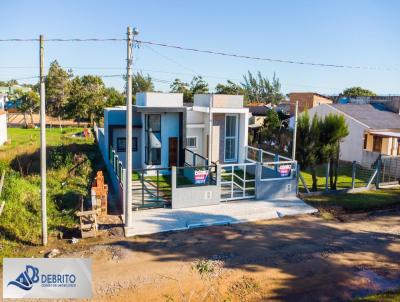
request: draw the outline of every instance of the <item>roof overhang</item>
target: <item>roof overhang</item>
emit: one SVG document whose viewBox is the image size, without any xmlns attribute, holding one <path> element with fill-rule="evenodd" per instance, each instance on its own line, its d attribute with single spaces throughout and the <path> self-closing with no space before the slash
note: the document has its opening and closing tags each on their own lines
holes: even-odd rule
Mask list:
<svg viewBox="0 0 400 302">
<path fill-rule="evenodd" d="M 389 131 L 375 130 L 371 130 L 370 129 L 369 134 L 379 136 L 387 137 L 391 137 L 400 138 L 400 132 L 393 131 L 387 130 Z"/>
<path fill-rule="evenodd" d="M 149 112 L 153 113 L 157 113 L 172 112 L 170 113 L 177 112 L 186 112 L 186 107 L 156 107 L 138 106 L 134 106 L 132 111 L 145 113 Z"/>
</svg>

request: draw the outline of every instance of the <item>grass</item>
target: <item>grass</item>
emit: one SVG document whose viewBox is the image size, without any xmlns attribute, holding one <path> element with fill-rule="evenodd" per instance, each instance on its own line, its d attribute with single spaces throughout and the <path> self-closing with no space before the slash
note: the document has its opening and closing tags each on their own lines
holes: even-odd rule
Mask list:
<svg viewBox="0 0 400 302">
<path fill-rule="evenodd" d="M 400 189 L 382 189 L 374 191 L 367 191 L 358 193 L 338 194 L 332 194 L 316 196 L 306 196 L 303 198 L 306 202 L 315 207 L 320 208 L 339 207 L 348 212 L 361 212 L 377 210 L 396 206 L 400 206 Z"/>
<path fill-rule="evenodd" d="M 366 297 L 362 298 L 358 298 L 352 301 L 357 302 L 399 302 L 400 300 L 400 290 L 396 291 L 393 291 L 385 293 L 376 294 L 370 295 Z"/>
<path fill-rule="evenodd" d="M 10 128 L 7 133 L 11 142 L 0 148 L 0 170 L 7 170 L 3 191 L 1 197 L 6 203 L 0 221 L 0 263 L 3 257 L 26 256 L 27 247 L 38 245 L 40 241 L 41 228 L 40 181 L 39 169 L 40 165 L 38 149 L 39 145 L 39 129 L 28 129 Z M 83 130 L 78 128 L 66 128 L 62 131 L 54 128 L 47 130 L 48 157 L 47 162 L 47 209 L 48 225 L 50 240 L 58 233 L 71 234 L 77 231 L 77 220 L 73 212 L 79 207 L 81 196 L 85 199 L 89 198 L 89 187 L 94 173 L 102 167 L 102 161 L 95 143 L 93 139 L 75 138 L 71 135 Z M 74 157 L 77 153 L 84 162 L 73 169 L 76 163 Z"/>
<path fill-rule="evenodd" d="M 352 188 L 352 163 L 340 162 L 338 170 L 337 189 L 347 189 Z M 356 167 L 355 182 L 355 187 L 365 187 L 368 182 L 374 171 L 357 165 Z M 321 165 L 316 168 L 317 184 L 317 191 L 325 190 L 326 176 L 326 165 Z M 311 172 L 308 170 L 304 171 L 301 171 L 301 175 L 302 175 L 307 186 L 311 191 L 312 185 L 312 179 Z M 299 181 L 299 186 L 301 191 L 305 191 L 305 190 L 301 181 Z"/>
</svg>

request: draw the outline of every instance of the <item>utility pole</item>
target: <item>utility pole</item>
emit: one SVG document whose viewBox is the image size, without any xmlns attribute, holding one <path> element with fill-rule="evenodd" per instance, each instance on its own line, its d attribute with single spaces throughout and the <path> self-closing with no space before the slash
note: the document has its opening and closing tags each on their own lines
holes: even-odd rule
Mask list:
<svg viewBox="0 0 400 302">
<path fill-rule="evenodd" d="M 292 150 L 292 159 L 293 161 L 296 160 L 296 152 L 297 134 L 297 128 L 298 110 L 298 100 L 296 100 L 295 108 L 294 123 L 293 143 Z"/>
<path fill-rule="evenodd" d="M 39 57 L 40 63 L 40 154 L 40 161 L 41 183 L 41 202 L 42 234 L 42 245 L 47 246 L 47 215 L 46 192 L 46 129 L 45 103 L 45 87 L 44 64 L 44 38 L 41 34 L 39 40 L 40 44 L 40 53 Z"/>
<path fill-rule="evenodd" d="M 132 61 L 133 59 L 132 52 L 134 35 L 138 33 L 135 28 L 133 32 L 132 29 L 129 25 L 127 31 L 127 72 L 126 95 L 126 163 L 125 194 L 125 227 L 130 227 L 132 224 L 131 218 L 132 206 Z"/>
</svg>

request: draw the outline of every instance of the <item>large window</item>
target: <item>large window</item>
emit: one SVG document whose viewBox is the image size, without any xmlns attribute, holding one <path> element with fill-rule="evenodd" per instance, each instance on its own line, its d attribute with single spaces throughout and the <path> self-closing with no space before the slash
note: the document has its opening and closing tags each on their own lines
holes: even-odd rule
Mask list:
<svg viewBox="0 0 400 302">
<path fill-rule="evenodd" d="M 150 114 L 146 115 L 145 122 L 145 163 L 148 165 L 161 165 L 161 114 Z"/>
<path fill-rule="evenodd" d="M 232 162 L 237 161 L 237 151 L 238 137 L 237 139 L 238 133 L 238 116 L 236 115 L 226 115 L 225 122 L 225 157 L 224 161 L 227 162 Z"/>
</svg>

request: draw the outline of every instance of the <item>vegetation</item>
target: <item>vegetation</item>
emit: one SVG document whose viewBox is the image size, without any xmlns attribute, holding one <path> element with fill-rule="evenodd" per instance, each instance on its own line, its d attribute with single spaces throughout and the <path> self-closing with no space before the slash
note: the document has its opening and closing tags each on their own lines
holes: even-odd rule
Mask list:
<svg viewBox="0 0 400 302">
<path fill-rule="evenodd" d="M 23 113 L 24 117 L 25 127 L 28 128 L 28 123 L 26 117 L 28 113 L 30 117 L 30 127 L 34 127 L 33 117 L 33 113 L 37 112 L 39 108 L 40 104 L 40 98 L 37 92 L 32 90 L 33 91 L 24 91 L 17 89 L 14 93 L 14 94 L 10 96 L 11 101 L 15 102 L 16 106 L 16 108 L 19 112 Z"/>
<path fill-rule="evenodd" d="M 377 95 L 373 92 L 369 90 L 359 87 L 352 87 L 344 90 L 341 94 L 341 96 L 350 97 L 368 97 L 375 96 Z"/>
<path fill-rule="evenodd" d="M 374 191 L 367 191 L 358 193 L 340 194 L 332 194 L 316 196 L 305 196 L 303 199 L 312 206 L 319 208 L 340 208 L 347 212 L 362 212 L 383 209 L 389 207 L 400 206 L 400 189 L 381 189 Z"/>
<path fill-rule="evenodd" d="M 245 81 L 241 84 L 245 92 L 245 96 L 247 101 L 252 102 L 256 102 L 278 104 L 283 100 L 284 100 L 284 96 L 281 92 L 281 85 L 279 80 L 274 73 L 272 80 L 273 81 L 269 81 L 268 78 L 262 76 L 261 71 L 258 72 L 256 77 L 248 70 L 248 75 L 243 77 Z"/>
<path fill-rule="evenodd" d="M 349 133 L 347 124 L 343 116 L 340 115 L 330 114 L 322 119 L 315 114 L 311 122 L 307 111 L 299 117 L 298 121 L 297 146 L 296 153 L 298 161 L 303 169 L 308 169 L 311 171 L 312 181 L 312 190 L 317 191 L 317 175 L 316 166 L 328 162 L 330 166 L 330 186 L 331 190 L 335 190 L 337 185 L 339 156 L 340 152 L 340 143 Z"/>
<path fill-rule="evenodd" d="M 0 148 L 0 170 L 7 170 L 2 197 L 6 203 L 0 221 L 0 257 L 24 255 L 25 247 L 39 244 L 41 231 L 40 218 L 40 178 L 39 171 L 40 165 L 38 148 L 40 131 L 36 129 L 23 129 L 9 128 L 11 143 Z M 48 224 L 50 237 L 54 236 L 60 232 L 64 234 L 64 238 L 73 235 L 77 229 L 77 221 L 74 214 L 75 210 L 79 208 L 81 198 L 88 199 L 90 182 L 96 171 L 102 168 L 102 161 L 93 139 L 88 140 L 72 136 L 83 129 L 68 128 L 63 131 L 56 129 L 47 129 L 48 156 L 47 189 Z"/>
<path fill-rule="evenodd" d="M 188 103 L 193 102 L 193 98 L 195 94 L 201 94 L 208 93 L 209 91 L 208 85 L 203 79 L 201 76 L 195 76 L 190 83 L 190 84 L 183 82 L 179 79 L 175 79 L 171 86 L 170 85 L 171 92 L 178 93 L 183 93 L 183 97 L 184 101 Z"/>
</svg>

